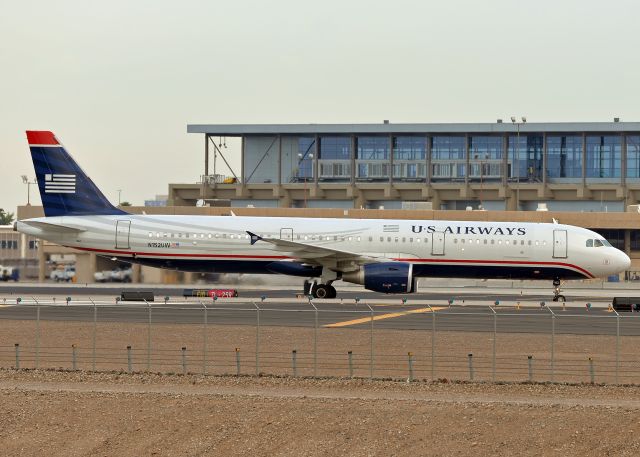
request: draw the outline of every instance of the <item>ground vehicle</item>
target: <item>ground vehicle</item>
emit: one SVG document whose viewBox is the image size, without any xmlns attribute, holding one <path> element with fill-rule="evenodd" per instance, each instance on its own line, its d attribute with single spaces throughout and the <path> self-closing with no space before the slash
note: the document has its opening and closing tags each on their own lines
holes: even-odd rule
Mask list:
<svg viewBox="0 0 640 457">
<path fill-rule="evenodd" d="M 127 283 L 132 281 L 132 268 L 128 267 L 130 268 L 99 271 L 94 274 L 94 278 L 96 282 L 125 282 Z"/>
<path fill-rule="evenodd" d="M 7 282 L 11 280 L 17 282 L 19 279 L 19 268 L 4 266 L 0 265 L 0 280 Z"/>
<path fill-rule="evenodd" d="M 52 271 L 50 275 L 50 279 L 59 282 L 70 282 L 74 280 L 76 272 L 74 265 L 60 265 Z"/>
</svg>

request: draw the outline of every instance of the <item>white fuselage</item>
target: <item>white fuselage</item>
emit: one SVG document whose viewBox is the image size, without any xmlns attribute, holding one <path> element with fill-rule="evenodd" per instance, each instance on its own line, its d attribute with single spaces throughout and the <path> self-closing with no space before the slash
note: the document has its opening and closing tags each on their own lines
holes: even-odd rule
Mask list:
<svg viewBox="0 0 640 457">
<path fill-rule="evenodd" d="M 266 239 L 283 239 L 310 246 L 315 246 L 412 264 L 414 276 L 541 279 L 573 279 L 602 277 L 617 273 L 629 267 L 629 257 L 619 250 L 610 246 L 600 235 L 587 229 L 560 224 L 504 222 L 473 222 L 429 220 L 341 219 L 264 217 L 119 215 L 115 216 L 70 216 L 28 219 L 17 223 L 17 230 L 62 245 L 94 252 L 101 255 L 158 267 L 192 271 L 267 273 L 272 272 L 310 276 L 306 271 L 286 273 L 281 267 L 284 262 L 295 262 L 298 257 L 294 248 L 289 253 L 267 242 L 250 243 L 248 230 Z M 329 268 L 340 273 L 349 266 L 337 263 Z M 322 268 L 321 258 L 315 265 Z"/>
</svg>

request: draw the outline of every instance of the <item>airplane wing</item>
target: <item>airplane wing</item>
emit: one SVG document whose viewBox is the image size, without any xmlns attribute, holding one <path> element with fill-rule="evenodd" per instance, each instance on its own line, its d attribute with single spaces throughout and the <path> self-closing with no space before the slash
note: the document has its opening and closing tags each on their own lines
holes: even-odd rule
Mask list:
<svg viewBox="0 0 640 457">
<path fill-rule="evenodd" d="M 390 261 L 388 259 L 360 254 L 347 251 L 334 249 L 281 239 L 269 239 L 263 238 L 249 231 L 245 232 L 249 234 L 252 245 L 259 241 L 263 241 L 274 245 L 278 251 L 284 252 L 301 261 L 306 263 L 324 266 L 334 269 L 338 268 L 343 271 L 357 270 L 360 265 L 370 263 L 385 261 Z"/>
</svg>

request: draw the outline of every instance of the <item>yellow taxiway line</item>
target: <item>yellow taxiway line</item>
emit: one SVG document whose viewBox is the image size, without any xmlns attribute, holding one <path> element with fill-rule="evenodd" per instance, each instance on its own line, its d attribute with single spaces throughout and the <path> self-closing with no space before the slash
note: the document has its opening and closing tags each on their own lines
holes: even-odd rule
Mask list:
<svg viewBox="0 0 640 457">
<path fill-rule="evenodd" d="M 400 317 L 412 314 L 426 313 L 443 309 L 447 307 L 433 307 L 431 308 L 422 308 L 399 312 L 376 315 L 372 316 L 374 321 L 393 318 Z M 328 328 L 336 328 L 343 327 L 360 324 L 364 323 L 371 322 L 372 318 L 370 317 L 366 317 L 324 325 L 323 327 Z"/>
</svg>

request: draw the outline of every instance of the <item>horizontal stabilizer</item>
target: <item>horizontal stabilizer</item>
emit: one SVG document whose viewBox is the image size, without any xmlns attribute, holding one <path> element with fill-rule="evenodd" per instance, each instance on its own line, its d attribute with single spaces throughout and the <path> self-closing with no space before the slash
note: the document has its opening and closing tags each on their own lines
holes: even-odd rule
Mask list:
<svg viewBox="0 0 640 457">
<path fill-rule="evenodd" d="M 49 232 L 70 233 L 78 233 L 86 231 L 86 228 L 80 226 L 65 224 L 59 224 L 50 222 L 36 221 L 20 221 L 20 223 Z"/>
</svg>

